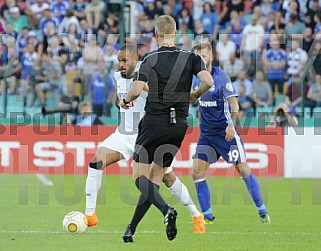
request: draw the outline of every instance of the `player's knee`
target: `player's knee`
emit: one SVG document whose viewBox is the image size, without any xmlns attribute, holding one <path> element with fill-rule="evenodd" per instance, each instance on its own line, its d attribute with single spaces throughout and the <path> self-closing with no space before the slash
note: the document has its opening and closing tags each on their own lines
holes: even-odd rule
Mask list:
<svg viewBox="0 0 321 251">
<path fill-rule="evenodd" d="M 176 179 L 176 176 L 171 172 L 172 173 L 165 174 L 164 173 L 163 179 L 164 180 L 162 180 L 164 184 L 168 187 L 174 186 L 173 185 Z"/>
<path fill-rule="evenodd" d="M 92 161 L 89 163 L 89 167 L 97 170 L 102 170 L 104 167 L 103 161 L 101 160 L 99 161 Z"/>
<path fill-rule="evenodd" d="M 236 165 L 236 168 L 239 173 L 241 177 L 245 177 L 249 175 L 251 172 L 251 171 L 247 163 L 240 163 Z"/>
<path fill-rule="evenodd" d="M 193 180 L 204 179 L 206 175 L 206 171 L 194 169 L 192 171 L 192 176 Z"/>
</svg>

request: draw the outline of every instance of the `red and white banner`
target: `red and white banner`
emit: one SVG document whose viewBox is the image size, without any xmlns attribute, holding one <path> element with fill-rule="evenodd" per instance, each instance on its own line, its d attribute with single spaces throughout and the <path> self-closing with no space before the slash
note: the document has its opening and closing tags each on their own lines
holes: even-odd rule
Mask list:
<svg viewBox="0 0 321 251">
<path fill-rule="evenodd" d="M 34 174 L 38 173 L 51 174 L 86 174 L 88 164 L 96 150 L 98 143 L 102 141 L 109 135 L 114 132 L 115 127 L 104 126 L 96 127 L 48 126 L 1 126 L 0 153 L 0 174 Z M 273 176 L 284 177 L 284 136 L 281 129 L 244 128 L 239 130 L 245 144 L 246 153 L 249 164 L 254 174 L 261 176 Z M 192 165 L 192 156 L 198 140 L 199 134 L 199 128 L 195 127 L 190 127 L 181 148 L 173 164 L 175 172 L 179 175 L 185 175 L 190 174 Z M 208 173 L 210 175 L 225 176 L 238 175 L 232 166 L 220 160 L 217 164 L 212 165 Z M 125 161 L 121 161 L 111 166 L 107 169 L 107 173 L 112 174 L 127 174 L 131 173 L 130 165 Z"/>
</svg>

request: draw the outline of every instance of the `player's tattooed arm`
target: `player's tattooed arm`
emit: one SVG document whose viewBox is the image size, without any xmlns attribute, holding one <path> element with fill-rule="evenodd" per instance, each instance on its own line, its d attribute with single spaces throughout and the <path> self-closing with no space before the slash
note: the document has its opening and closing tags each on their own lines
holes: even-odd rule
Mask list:
<svg viewBox="0 0 321 251">
<path fill-rule="evenodd" d="M 234 95 L 233 97 L 228 98 L 228 101 L 231 108 L 231 118 L 229 122 L 228 120 L 228 125 L 225 131 L 226 131 L 226 135 L 225 139 L 228 141 L 230 141 L 234 139 L 235 135 L 235 126 L 237 118 L 239 107 L 237 99 Z"/>
<path fill-rule="evenodd" d="M 231 120 L 232 120 L 231 122 L 235 125 L 236 122 L 238 117 L 239 108 L 238 101 L 237 97 L 233 96 L 228 98 L 228 102 L 230 106 L 231 110 Z"/>
</svg>

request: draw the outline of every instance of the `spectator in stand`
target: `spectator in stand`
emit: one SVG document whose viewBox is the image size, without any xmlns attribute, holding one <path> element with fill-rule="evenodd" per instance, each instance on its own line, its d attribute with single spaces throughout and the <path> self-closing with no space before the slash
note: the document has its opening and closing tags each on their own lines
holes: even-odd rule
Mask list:
<svg viewBox="0 0 321 251">
<path fill-rule="evenodd" d="M 307 52 L 308 54 L 313 43 L 313 38 L 312 29 L 309 27 L 307 27 L 303 32 L 303 50 Z"/>
<path fill-rule="evenodd" d="M 45 0 L 37 0 L 37 2 L 33 4 L 28 8 L 27 7 L 24 11 L 32 28 L 36 28 L 39 27 L 39 22 L 41 19 L 45 10 L 50 8 L 49 4 L 45 2 L 43 1 Z"/>
<path fill-rule="evenodd" d="M 263 38 L 264 30 L 262 26 L 258 23 L 257 22 L 257 18 L 254 14 L 252 17 L 251 24 L 246 25 L 242 33 L 243 35 L 241 50 L 242 50 L 246 69 L 249 69 L 249 73 L 252 77 L 255 73 L 257 68 L 260 68 L 258 63 L 259 55 L 261 51 L 263 42 Z"/>
<path fill-rule="evenodd" d="M 81 94 L 82 98 L 84 98 L 88 89 L 92 76 L 97 69 L 97 62 L 101 61 L 103 58 L 103 53 L 102 48 L 97 45 L 97 41 L 96 36 L 93 35 L 89 37 L 89 40 L 84 49 L 82 54 L 85 66 L 83 70 L 83 79 L 81 89 Z"/>
<path fill-rule="evenodd" d="M 253 102 L 250 96 L 246 94 L 246 89 L 244 85 L 242 84 L 241 83 L 238 87 L 238 89 L 236 89 L 238 93 L 239 110 L 238 119 L 239 121 L 245 116 L 249 115 L 250 112 L 252 112 Z"/>
<path fill-rule="evenodd" d="M 256 107 L 267 107 L 271 105 L 273 100 L 273 95 L 272 91 L 271 86 L 264 78 L 264 74 L 263 71 L 257 71 L 255 79 L 252 84 L 252 100 L 254 100 Z"/>
<path fill-rule="evenodd" d="M 321 75 L 317 74 L 315 77 L 315 83 L 311 84 L 309 89 L 308 92 L 307 97 L 310 101 L 308 105 L 311 107 L 311 113 L 313 113 L 313 108 L 316 107 L 321 107 Z"/>
<path fill-rule="evenodd" d="M 20 33 L 19 33 L 15 31 L 12 23 L 7 23 L 5 29 L 5 31 L 2 37 L 3 42 L 9 39 L 9 40 L 16 39 Z M 28 29 L 27 26 L 26 28 Z"/>
<path fill-rule="evenodd" d="M 235 53 L 231 53 L 229 58 L 230 59 L 225 62 L 223 68 L 225 73 L 226 72 L 228 74 L 231 79 L 232 82 L 236 81 L 237 78 L 244 67 L 244 62 L 238 58 L 237 59 Z"/>
<path fill-rule="evenodd" d="M 98 63 L 98 73 L 94 74 L 93 75 L 90 82 L 88 89 L 88 96 L 90 101 L 91 101 L 93 109 L 93 113 L 100 117 L 103 115 L 104 106 L 106 103 L 107 109 L 107 116 L 110 117 L 111 115 L 111 111 L 112 103 L 115 92 L 115 87 L 113 81 L 113 79 L 107 73 L 105 69 L 105 61 L 104 63 L 103 61 Z"/>
<path fill-rule="evenodd" d="M 42 46 L 43 50 L 41 51 L 46 51 L 48 47 L 49 42 L 50 44 L 50 39 L 54 36 L 56 35 L 57 31 L 54 23 L 50 21 L 49 23 L 48 21 L 44 29 L 43 37 L 42 42 Z"/>
<path fill-rule="evenodd" d="M 0 81 L 2 86 L 1 91 L 3 94 L 4 92 L 4 81 L 7 81 L 7 85 L 8 89 L 7 90 L 7 94 L 11 95 L 16 93 L 17 79 L 15 72 L 16 73 L 19 67 L 19 61 L 16 54 L 14 44 L 7 44 L 7 50 L 8 50 L 6 54 L 7 58 L 5 58 L 6 63 L 2 69 L 3 69 L 3 77 Z"/>
<path fill-rule="evenodd" d="M 301 21 L 300 23 L 296 14 L 291 14 L 289 18 L 289 20 L 286 24 L 285 29 L 285 33 L 287 37 L 287 41 L 286 46 L 287 48 L 291 48 L 291 41 L 294 39 L 302 39 L 302 34 L 305 28 L 305 26 Z"/>
<path fill-rule="evenodd" d="M 21 78 L 21 93 L 23 97 L 26 97 L 27 95 L 27 89 L 30 89 L 27 87 L 31 84 L 28 83 L 28 78 L 30 74 L 30 70 L 31 71 L 34 64 L 38 58 L 39 57 L 38 53 L 35 52 L 35 48 L 33 43 L 32 41 L 28 39 L 28 42 L 25 53 L 22 55 L 21 60 L 22 75 Z"/>
<path fill-rule="evenodd" d="M 289 84 L 291 83 L 292 79 L 291 77 L 294 75 L 298 75 L 302 74 L 305 67 L 308 59 L 308 55 L 304 50 L 300 48 L 300 44 L 298 40 L 293 40 L 292 43 L 292 51 L 288 54 L 287 61 L 288 68 L 287 71 L 289 78 L 290 78 L 288 83 Z"/>
<path fill-rule="evenodd" d="M 276 34 L 280 36 L 284 36 L 285 30 L 285 23 L 282 12 L 279 11 L 275 13 L 275 18 L 274 23 L 271 28 L 270 31 L 271 34 Z"/>
<path fill-rule="evenodd" d="M 90 4 L 88 4 L 85 11 L 86 13 L 86 19 L 88 23 L 89 27 L 93 29 L 94 33 L 97 33 L 98 29 L 100 24 L 103 19 L 105 11 L 106 11 L 106 7 L 104 2 L 99 0 L 92 0 Z"/>
<path fill-rule="evenodd" d="M 173 0 L 167 0 L 168 5 L 170 6 L 173 11 L 173 16 L 176 17 L 177 17 L 179 13 L 182 8 L 182 6 L 181 1 Z"/>
<path fill-rule="evenodd" d="M 195 43 L 200 43 L 202 39 L 204 39 L 206 36 L 211 38 L 209 39 L 212 40 L 212 36 L 206 31 L 205 31 L 201 20 L 195 20 L 195 24 L 194 37 Z"/>
<path fill-rule="evenodd" d="M 245 94 L 250 97 L 252 93 L 252 83 L 247 77 L 246 71 L 242 70 L 239 74 L 236 81 L 233 84 L 234 89 L 237 91 L 239 90 L 239 86 L 242 85 L 244 86 L 245 90 Z"/>
<path fill-rule="evenodd" d="M 27 88 L 33 95 L 32 99 L 28 104 L 28 106 L 33 106 L 36 96 L 36 86 L 46 81 L 46 78 L 44 74 L 44 69 L 42 66 L 42 60 L 40 56 L 38 56 L 38 57 L 34 63 L 31 70 L 30 71 L 28 77 L 28 88 Z"/>
<path fill-rule="evenodd" d="M 235 43 L 236 47 L 236 51 L 241 54 L 240 49 L 242 45 L 243 36 L 242 35 L 243 28 L 241 24 L 242 23 L 237 22 L 235 23 L 234 23 L 232 28 L 230 32 L 226 32 L 229 33 L 230 33 L 229 40 Z"/>
<path fill-rule="evenodd" d="M 314 17 L 315 24 L 314 29 L 314 34 L 316 38 L 321 38 L 321 10 L 315 14 Z"/>
<path fill-rule="evenodd" d="M 10 9 L 11 9 L 16 6 L 16 1 L 14 0 L 6 0 L 4 4 L 1 7 L 0 12 L 0 16 L 4 18 L 4 20 L 8 20 L 6 19 L 10 18 Z"/>
<path fill-rule="evenodd" d="M 87 4 L 88 3 L 83 1 L 85 0 L 76 0 L 72 5 L 71 9 L 72 9 L 74 14 L 78 19 L 80 21 L 86 19 L 86 15 L 85 11 Z"/>
<path fill-rule="evenodd" d="M 60 124 L 67 125 L 67 124 L 71 124 L 76 117 L 76 116 L 78 112 L 78 106 L 80 101 L 78 96 L 75 95 L 74 84 L 68 84 L 67 88 L 67 92 L 66 95 L 63 96 L 58 104 L 58 109 L 68 109 L 71 111 L 67 113 L 61 113 L 60 116 Z"/>
<path fill-rule="evenodd" d="M 20 32 L 24 26 L 30 28 L 30 25 L 25 15 L 21 15 L 20 13 L 20 9 L 19 8 L 15 6 L 10 9 L 10 16 L 7 20 L 7 23 L 11 23 L 15 32 Z"/>
<path fill-rule="evenodd" d="M 216 40 L 218 32 L 219 25 L 218 24 L 218 19 L 214 11 L 214 9 L 212 5 L 210 3 L 206 2 L 203 7 L 204 7 L 204 11 L 200 18 L 200 21 L 201 19 L 205 32 L 206 30 L 209 34 L 213 34 L 213 39 Z"/>
<path fill-rule="evenodd" d="M 146 5 L 144 9 L 145 14 L 149 20 L 154 20 L 156 15 L 158 15 L 154 0 L 147 0 L 146 3 Z"/>
<path fill-rule="evenodd" d="M 254 6 L 252 17 L 255 16 L 257 21 L 257 23 L 258 23 L 262 24 L 260 23 L 264 22 L 265 18 L 262 13 L 261 7 L 257 6 L 255 8 Z"/>
<path fill-rule="evenodd" d="M 53 23 L 55 30 L 58 31 L 59 23 L 59 19 L 53 16 L 51 16 L 51 14 L 50 9 L 45 9 L 43 13 L 43 17 L 41 19 L 39 23 L 39 27 L 41 31 L 43 34 L 47 34 L 47 25 L 49 22 Z"/>
<path fill-rule="evenodd" d="M 285 10 L 285 20 L 288 21 L 290 20 L 290 16 L 293 15 L 297 16 L 300 21 L 300 6 L 298 2 L 296 1 L 286 1 L 288 2 L 288 6 Z"/>
<path fill-rule="evenodd" d="M 230 21 L 226 23 L 226 33 L 230 33 L 230 32 L 234 33 L 237 32 L 235 28 L 236 25 L 239 24 L 241 25 L 241 29 L 243 29 L 244 28 L 246 24 L 245 20 L 241 17 L 240 17 L 238 12 L 236 11 L 232 11 L 230 15 Z M 240 33 L 239 31 L 238 33 Z"/>
<path fill-rule="evenodd" d="M 271 12 L 273 11 L 272 6 L 272 4 L 270 0 L 263 0 L 260 6 L 262 13 L 262 14 L 264 17 L 268 17 Z"/>
<path fill-rule="evenodd" d="M 73 24 L 75 24 L 77 26 L 77 30 L 80 31 L 81 28 L 79 22 L 78 18 L 75 16 L 72 10 L 67 10 L 66 15 L 60 24 L 58 30 L 59 33 L 67 33 L 68 30 L 70 25 Z"/>
<path fill-rule="evenodd" d="M 86 20 L 82 20 L 80 24 L 81 24 L 81 40 L 79 41 L 82 48 L 83 47 L 84 47 L 86 42 L 90 41 L 87 39 L 89 38 L 94 34 L 94 30 L 91 28 L 89 26 L 88 22 Z"/>
<path fill-rule="evenodd" d="M 80 113 L 77 117 L 73 122 L 73 124 L 75 124 L 79 126 L 88 126 L 99 125 L 103 125 L 103 123 L 99 118 L 99 117 L 92 112 L 92 108 L 90 103 L 88 102 L 81 102 L 79 106 L 79 113 Z"/>
<path fill-rule="evenodd" d="M 164 14 L 163 4 L 162 0 L 156 0 L 156 14 L 155 18 L 157 18 L 159 16 Z"/>
<path fill-rule="evenodd" d="M 307 98 L 308 86 L 304 81 L 303 84 L 301 78 L 299 75 L 295 75 L 294 74 L 292 83 L 288 86 L 288 88 L 285 99 L 285 103 L 287 104 L 289 108 L 289 112 L 294 113 L 295 113 L 295 108 L 299 105 L 300 105 L 302 101 L 301 90 L 301 84 L 305 85 L 304 86 L 304 94 Z"/>
<path fill-rule="evenodd" d="M 180 12 L 178 18 L 178 24 L 179 26 L 184 23 L 187 24 L 188 29 L 193 31 L 194 29 L 194 20 L 192 16 L 191 16 L 189 11 L 185 6 Z"/>
<path fill-rule="evenodd" d="M 221 66 L 223 67 L 225 62 L 229 60 L 230 56 L 231 53 L 235 53 L 236 49 L 236 47 L 235 43 L 229 40 L 229 35 L 227 34 L 220 34 L 219 39 L 220 39 L 218 43 L 216 45 L 216 49 L 217 57 Z"/>
<path fill-rule="evenodd" d="M 60 100 L 59 96 L 58 89 L 60 86 L 61 71 L 61 67 L 60 63 L 56 60 L 52 59 L 52 55 L 48 55 L 48 51 L 44 51 L 42 55 L 42 65 L 43 71 L 44 81 L 42 82 L 36 86 L 36 92 L 41 106 L 46 106 L 46 98 L 45 93 L 49 92 L 47 91 L 51 91 L 57 102 Z"/>
<path fill-rule="evenodd" d="M 316 24 L 314 18 L 315 14 L 319 12 L 320 11 L 319 0 L 313 0 L 311 4 L 311 7 L 309 7 L 307 14 L 305 18 L 305 24 L 313 30 L 314 30 Z"/>
<path fill-rule="evenodd" d="M 64 18 L 68 9 L 69 9 L 69 3 L 63 0 L 55 0 L 52 4 L 50 9 L 51 11 L 52 16 L 56 17 L 59 21 L 59 23 L 62 22 L 62 21 Z"/>
<path fill-rule="evenodd" d="M 185 42 L 192 43 L 194 38 L 193 31 L 189 29 L 188 30 L 188 25 L 186 23 L 182 23 L 181 25 L 180 23 L 179 31 L 178 29 L 177 34 L 175 38 L 175 44 L 177 44 L 179 46 L 183 44 L 185 44 Z M 189 48 L 192 49 L 192 47 Z M 187 49 L 186 47 L 185 49 Z"/>
<path fill-rule="evenodd" d="M 233 11 L 237 11 L 241 17 L 242 15 L 243 17 L 245 5 L 243 0 L 231 0 L 226 2 L 228 3 L 225 5 L 223 10 L 220 16 L 220 24 L 225 26 L 226 22 L 230 21 L 230 13 Z"/>
<path fill-rule="evenodd" d="M 268 82 L 269 82 L 272 89 L 273 95 L 275 95 L 275 85 L 279 86 L 278 87 L 278 92 L 279 94 L 283 94 L 283 88 L 285 81 L 286 66 L 286 62 L 287 58 L 286 53 L 283 49 L 280 48 L 280 42 L 277 36 L 273 35 L 274 36 L 270 36 L 270 49 L 263 53 L 262 59 L 264 66 L 265 71 L 267 72 L 267 76 Z"/>
</svg>

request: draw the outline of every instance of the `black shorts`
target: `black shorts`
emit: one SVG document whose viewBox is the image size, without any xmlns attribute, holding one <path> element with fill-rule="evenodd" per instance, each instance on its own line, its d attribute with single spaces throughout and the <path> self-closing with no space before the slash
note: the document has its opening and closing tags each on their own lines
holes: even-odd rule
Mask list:
<svg viewBox="0 0 321 251">
<path fill-rule="evenodd" d="M 187 119 L 177 119 L 177 124 L 173 125 L 169 125 L 169 124 L 165 118 L 165 123 L 162 123 L 162 121 L 150 119 L 145 117 L 139 122 L 139 130 L 135 146 L 134 154 L 133 158 L 135 162 L 149 164 L 153 162 L 158 165 L 162 167 L 169 167 L 178 151 L 185 136 L 186 131 L 188 126 L 186 120 Z"/>
</svg>

